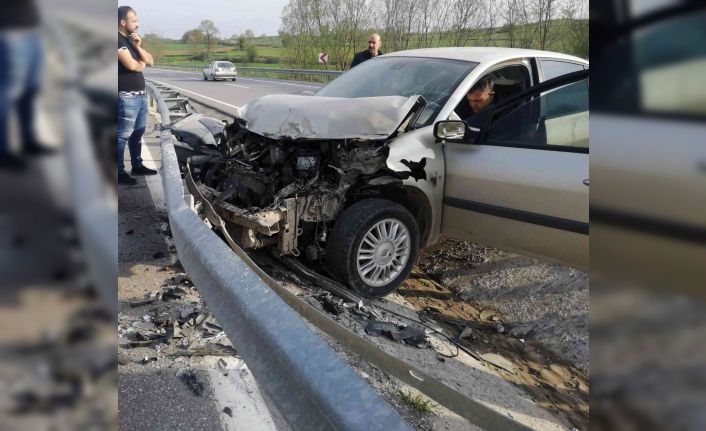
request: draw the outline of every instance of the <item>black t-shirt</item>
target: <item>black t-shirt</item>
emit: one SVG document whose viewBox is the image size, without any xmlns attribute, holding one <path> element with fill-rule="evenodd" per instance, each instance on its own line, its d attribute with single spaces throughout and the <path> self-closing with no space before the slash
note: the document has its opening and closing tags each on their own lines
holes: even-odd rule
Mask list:
<svg viewBox="0 0 706 431">
<path fill-rule="evenodd" d="M 39 14 L 34 0 L 3 0 L 1 8 L 0 19 L 0 30 L 17 29 L 31 28 L 39 25 Z"/>
<path fill-rule="evenodd" d="M 145 81 L 142 72 L 131 71 L 124 67 L 120 61 L 118 61 L 118 91 L 145 91 Z M 140 61 L 139 54 L 127 37 L 119 33 L 118 34 L 118 50 L 124 49 L 128 49 L 133 59 Z"/>
</svg>

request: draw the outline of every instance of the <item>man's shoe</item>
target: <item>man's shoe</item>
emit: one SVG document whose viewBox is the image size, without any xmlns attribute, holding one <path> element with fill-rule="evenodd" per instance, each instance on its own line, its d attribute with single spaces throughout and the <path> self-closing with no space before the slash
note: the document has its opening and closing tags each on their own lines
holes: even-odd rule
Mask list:
<svg viewBox="0 0 706 431">
<path fill-rule="evenodd" d="M 135 185 L 137 184 L 137 180 L 131 177 L 131 176 L 126 173 L 123 173 L 118 175 L 118 182 L 119 184 L 130 185 Z"/>
<path fill-rule="evenodd" d="M 18 157 L 12 154 L 2 154 L 0 157 L 0 169 L 2 169 L 18 171 L 26 169 L 27 165 L 25 161 Z"/>
<path fill-rule="evenodd" d="M 135 167 L 133 167 L 131 171 L 132 176 L 133 175 L 156 175 L 159 171 L 148 168 L 143 165 Z"/>
</svg>

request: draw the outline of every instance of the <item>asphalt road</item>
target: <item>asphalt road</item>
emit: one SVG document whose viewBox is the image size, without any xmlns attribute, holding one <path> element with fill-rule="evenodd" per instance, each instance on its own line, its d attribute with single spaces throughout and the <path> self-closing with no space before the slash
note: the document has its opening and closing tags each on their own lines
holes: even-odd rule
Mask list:
<svg viewBox="0 0 706 431">
<path fill-rule="evenodd" d="M 303 94 L 315 92 L 324 85 L 308 82 L 280 80 L 267 78 L 238 77 L 236 81 L 204 81 L 202 73 L 198 72 L 188 72 L 154 69 L 149 69 L 144 72 L 147 79 L 166 84 L 180 91 L 186 96 L 208 104 L 216 103 L 219 108 L 232 112 L 237 108 L 266 95 L 277 94 Z"/>
</svg>

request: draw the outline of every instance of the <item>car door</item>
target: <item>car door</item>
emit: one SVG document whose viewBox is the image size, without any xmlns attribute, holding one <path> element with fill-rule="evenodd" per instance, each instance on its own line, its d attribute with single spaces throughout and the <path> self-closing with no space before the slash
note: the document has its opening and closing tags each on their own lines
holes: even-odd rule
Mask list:
<svg viewBox="0 0 706 431">
<path fill-rule="evenodd" d="M 588 71 L 581 71 L 550 80 L 480 114 L 487 116 L 484 125 L 474 143 L 444 143 L 446 169 L 441 234 L 539 257 L 582 268 L 588 267 L 588 228 L 589 168 L 588 128 Z"/>
</svg>

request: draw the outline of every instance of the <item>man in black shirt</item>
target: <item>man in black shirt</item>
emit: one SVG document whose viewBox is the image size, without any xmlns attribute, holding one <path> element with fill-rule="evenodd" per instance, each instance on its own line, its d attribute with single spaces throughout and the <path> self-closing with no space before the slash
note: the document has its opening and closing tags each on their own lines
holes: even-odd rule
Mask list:
<svg viewBox="0 0 706 431">
<path fill-rule="evenodd" d="M 10 138 L 9 121 L 11 112 L 16 109 L 19 120 L 19 130 L 22 141 L 22 152 L 26 155 L 39 155 L 53 152 L 38 142 L 34 121 L 35 117 L 34 102 L 39 92 L 42 75 L 44 51 L 38 27 L 40 19 L 38 10 L 34 0 L 5 0 L 2 5 L 2 13 L 0 13 L 0 168 L 9 168 L 16 169 L 25 167 L 25 162 L 10 152 Z"/>
<path fill-rule="evenodd" d="M 380 36 L 377 34 L 372 34 L 368 39 L 368 49 L 355 54 L 354 58 L 350 67 L 352 68 L 361 63 L 379 55 L 382 55 L 380 48 L 382 44 Z"/>
<path fill-rule="evenodd" d="M 135 11 L 128 6 L 120 6 L 118 10 L 118 88 L 119 92 L 118 115 L 118 183 L 132 185 L 138 182 L 125 172 L 124 161 L 124 151 L 126 144 L 129 149 L 133 175 L 153 175 L 158 172 L 142 165 L 141 150 L 141 140 L 146 128 L 148 112 L 147 99 L 145 93 L 145 81 L 142 73 L 146 66 L 153 66 L 153 57 L 141 45 L 142 39 L 137 35 L 138 23 Z"/>
</svg>

